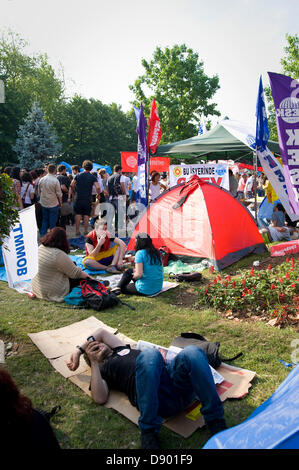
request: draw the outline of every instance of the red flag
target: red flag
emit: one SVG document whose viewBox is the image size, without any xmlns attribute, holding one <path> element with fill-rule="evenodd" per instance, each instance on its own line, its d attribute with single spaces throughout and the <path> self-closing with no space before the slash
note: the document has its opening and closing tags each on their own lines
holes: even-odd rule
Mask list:
<svg viewBox="0 0 299 470">
<path fill-rule="evenodd" d="M 148 150 L 151 150 L 152 154 L 154 154 L 161 139 L 162 134 L 160 122 L 158 112 L 154 98 L 152 102 L 151 110 L 148 122 L 147 146 Z"/>
</svg>

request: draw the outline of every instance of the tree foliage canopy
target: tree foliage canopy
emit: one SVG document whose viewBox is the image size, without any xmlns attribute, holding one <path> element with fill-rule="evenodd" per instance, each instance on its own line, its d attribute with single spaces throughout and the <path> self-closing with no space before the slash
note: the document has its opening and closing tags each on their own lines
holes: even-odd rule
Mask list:
<svg viewBox="0 0 299 470">
<path fill-rule="evenodd" d="M 138 77 L 133 84 L 129 86 L 135 96 L 134 105 L 138 107 L 142 101 L 145 114 L 149 115 L 152 99 L 155 98 L 163 131 L 162 142 L 177 141 L 196 135 L 201 112 L 207 117 L 221 114 L 216 109 L 216 103 L 208 103 L 219 87 L 219 79 L 217 75 L 210 78 L 204 73 L 203 62 L 199 60 L 199 55 L 184 44 L 182 45 L 175 45 L 171 48 L 166 47 L 163 51 L 159 46 L 154 52 L 153 57 L 150 61 L 142 59 L 142 65 L 145 70 L 144 74 Z"/>
<path fill-rule="evenodd" d="M 29 56 L 25 51 L 27 43 L 14 33 L 9 33 L 7 37 L 2 36 L 0 40 L 0 79 L 4 82 L 5 90 L 5 102 L 0 104 L 0 162 L 15 162 L 17 158 L 12 148 L 15 143 L 17 135 L 17 131 L 35 101 L 38 101 L 46 116 L 47 120 L 51 121 L 55 114 L 55 109 L 58 103 L 63 99 L 64 85 L 62 80 L 56 77 L 54 70 L 48 63 L 48 59 L 46 55 Z"/>
</svg>

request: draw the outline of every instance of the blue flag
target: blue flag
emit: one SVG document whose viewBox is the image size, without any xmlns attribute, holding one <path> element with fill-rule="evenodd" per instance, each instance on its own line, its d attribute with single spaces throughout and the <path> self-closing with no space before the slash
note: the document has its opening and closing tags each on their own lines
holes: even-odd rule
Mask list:
<svg viewBox="0 0 299 470">
<path fill-rule="evenodd" d="M 207 131 L 205 123 L 204 117 L 202 114 L 200 124 L 199 126 L 198 135 L 202 135 L 206 133 Z"/>
<path fill-rule="evenodd" d="M 257 117 L 256 126 L 256 149 L 261 152 L 265 150 L 269 139 L 269 132 L 267 116 L 262 81 L 262 76 L 260 78 L 257 103 L 256 110 L 256 119 Z"/>
</svg>

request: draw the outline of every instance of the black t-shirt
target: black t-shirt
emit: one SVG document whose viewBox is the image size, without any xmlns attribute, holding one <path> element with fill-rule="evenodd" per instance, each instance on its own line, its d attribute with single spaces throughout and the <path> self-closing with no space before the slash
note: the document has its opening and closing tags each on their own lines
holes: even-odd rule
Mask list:
<svg viewBox="0 0 299 470">
<path fill-rule="evenodd" d="M 70 182 L 70 181 L 68 177 L 64 175 L 58 175 L 57 178 L 60 184 L 60 186 L 65 185 L 69 190 Z M 62 191 L 62 203 L 67 202 L 68 198 L 68 193 L 66 193 Z"/>
<path fill-rule="evenodd" d="M 92 190 L 93 184 L 97 182 L 97 179 L 95 175 L 93 175 L 89 172 L 84 172 L 75 176 L 76 186 L 77 197 L 77 201 L 86 201 L 91 202 Z"/>
<path fill-rule="evenodd" d="M 130 348 L 130 345 L 113 348 L 113 353 L 100 367 L 102 378 L 107 382 L 108 388 L 124 392 L 128 397 L 131 404 L 136 407 L 137 405 L 136 380 L 135 376 L 136 370 L 136 360 L 141 351 Z M 125 350 L 126 350 L 130 350 L 126 355 Z"/>
</svg>

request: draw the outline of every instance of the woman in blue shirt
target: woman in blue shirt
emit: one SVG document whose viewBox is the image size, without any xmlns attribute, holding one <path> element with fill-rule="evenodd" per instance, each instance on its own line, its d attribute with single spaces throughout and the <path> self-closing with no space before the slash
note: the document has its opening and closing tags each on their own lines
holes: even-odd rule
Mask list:
<svg viewBox="0 0 299 470">
<path fill-rule="evenodd" d="M 163 283 L 163 267 L 160 252 L 154 247 L 150 236 L 145 233 L 139 233 L 136 238 L 135 255 L 135 266 L 134 270 L 128 269 L 125 271 L 118 285 L 118 288 L 114 289 L 114 292 L 119 291 L 124 294 L 139 295 L 144 295 L 144 296 L 156 294 L 162 289 Z"/>
</svg>

